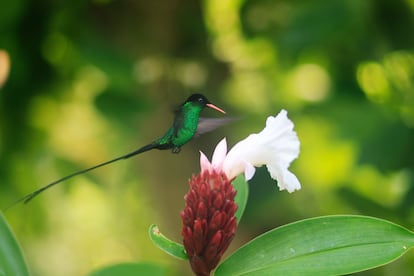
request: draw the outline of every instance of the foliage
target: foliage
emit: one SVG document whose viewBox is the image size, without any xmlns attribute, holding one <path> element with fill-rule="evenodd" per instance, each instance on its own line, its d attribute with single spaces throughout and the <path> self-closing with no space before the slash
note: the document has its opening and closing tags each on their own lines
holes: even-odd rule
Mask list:
<svg viewBox="0 0 414 276">
<path fill-rule="evenodd" d="M 25 253 L 28 265 L 35 275 L 81 275 L 113 262 L 160 261 L 182 274 L 189 273 L 184 262 L 180 267 L 153 247 L 147 236 L 147 227 L 156 221 L 174 240 L 178 239 L 180 226 L 179 216 L 189 176 L 198 170 L 198 149 L 208 152 L 223 136 L 227 136 L 229 143 L 257 130 L 256 121 L 284 109 L 288 110 L 302 143 L 300 158 L 292 164 L 304 188 L 294 195 L 278 192 L 264 170 L 250 182 L 249 202 L 240 224 L 241 234 L 234 240 L 236 248 L 252 237 L 299 219 L 336 214 L 358 214 L 379 217 L 413 229 L 414 160 L 411 154 L 414 150 L 414 36 L 414 5 L 412 0 L 398 1 L 326 1 L 214 0 L 201 2 L 188 0 L 170 1 L 157 5 L 150 1 L 123 1 L 99 0 L 70 2 L 17 0 L 0 2 L 0 49 L 8 52 L 11 65 L 9 77 L 0 89 L 0 207 L 4 208 L 21 196 L 61 176 L 114 157 L 145 144 L 161 134 L 170 123 L 171 109 L 191 92 L 202 92 L 226 110 L 230 116 L 241 116 L 240 122 L 196 140 L 186 146 L 178 156 L 163 152 L 156 152 L 85 175 L 54 189 L 27 205 L 11 208 L 5 215 Z M 409 253 L 401 261 L 384 269 L 375 269 L 374 274 L 410 275 L 414 273 L 413 254 Z"/>
<path fill-rule="evenodd" d="M 414 233 L 400 226 L 384 220 L 363 216 L 339 215 L 321 217 L 298 221 L 269 231 L 257 237 L 237 250 L 219 265 L 214 275 L 341 275 L 353 273 L 369 269 L 389 263 L 401 256 L 414 246 Z M 181 259 L 187 259 L 183 246 L 168 239 L 160 233 L 158 228 L 150 226 L 150 236 L 155 245 L 167 253 Z M 247 185 L 242 185 L 244 178 L 239 176 L 237 180 L 238 194 L 248 195 Z M 245 209 L 247 201 L 240 197 L 236 201 L 241 210 Z M 243 212 L 239 212 L 240 219 Z"/>
<path fill-rule="evenodd" d="M 102 268 L 89 274 L 91 276 L 112 276 L 116 275 L 129 276 L 144 275 L 161 276 L 166 275 L 165 269 L 158 265 L 149 264 L 141 263 L 122 263 Z"/>
<path fill-rule="evenodd" d="M 0 275 L 4 276 L 11 275 L 22 276 L 26 276 L 30 274 L 27 268 L 26 263 L 15 238 L 9 227 L 2 214 L 0 214 L 0 269 Z"/>
<path fill-rule="evenodd" d="M 218 267 L 215 275 L 343 275 L 357 272 L 386 264 L 399 257 L 414 246 L 414 237 L 413 233 L 399 226 L 386 221 L 369 217 L 357 216 L 327 216 L 295 222 L 267 232 L 251 241 L 238 250 Z"/>
</svg>

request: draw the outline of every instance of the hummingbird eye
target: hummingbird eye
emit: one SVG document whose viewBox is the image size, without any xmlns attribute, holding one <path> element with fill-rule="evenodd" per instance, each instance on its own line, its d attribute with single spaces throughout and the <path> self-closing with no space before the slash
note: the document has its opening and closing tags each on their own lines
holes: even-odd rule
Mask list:
<svg viewBox="0 0 414 276">
<path fill-rule="evenodd" d="M 209 102 L 206 98 L 206 97 L 201 94 L 193 94 L 185 101 L 188 102 L 197 103 L 203 105 L 203 106 L 209 103 Z"/>
</svg>

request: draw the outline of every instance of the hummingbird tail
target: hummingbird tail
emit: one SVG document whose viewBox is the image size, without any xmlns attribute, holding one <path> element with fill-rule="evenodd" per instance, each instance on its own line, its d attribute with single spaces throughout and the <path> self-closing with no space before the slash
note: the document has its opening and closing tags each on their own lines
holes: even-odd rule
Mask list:
<svg viewBox="0 0 414 276">
<path fill-rule="evenodd" d="M 41 193 L 50 188 L 73 177 L 87 172 L 98 168 L 115 162 L 120 160 L 129 158 L 135 155 L 148 151 L 152 149 L 158 148 L 158 144 L 154 143 L 151 143 L 136 150 L 130 153 L 124 155 L 105 162 L 101 163 L 89 168 L 79 171 L 75 172 L 57 180 L 52 182 L 25 196 L 16 201 L 12 204 L 4 209 L 4 211 L 21 202 L 25 204 L 29 202 Z"/>
</svg>

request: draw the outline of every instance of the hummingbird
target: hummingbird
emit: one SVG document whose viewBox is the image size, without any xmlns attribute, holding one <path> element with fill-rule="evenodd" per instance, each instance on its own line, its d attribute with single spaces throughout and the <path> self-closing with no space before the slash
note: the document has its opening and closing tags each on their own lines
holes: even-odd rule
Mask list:
<svg viewBox="0 0 414 276">
<path fill-rule="evenodd" d="M 27 203 L 44 191 L 52 187 L 73 177 L 115 162 L 124 159 L 155 149 L 162 150 L 171 149 L 173 153 L 179 153 L 182 146 L 188 142 L 193 138 L 228 123 L 234 119 L 224 118 L 219 119 L 209 118 L 200 118 L 201 111 L 206 107 L 210 108 L 225 114 L 225 111 L 209 102 L 207 98 L 201 94 L 191 94 L 174 112 L 174 119 L 172 125 L 163 136 L 144 146 L 124 155 L 96 165 L 89 168 L 78 171 L 63 177 L 48 184 L 21 198 L 9 207 L 7 209 L 20 202 Z"/>
</svg>

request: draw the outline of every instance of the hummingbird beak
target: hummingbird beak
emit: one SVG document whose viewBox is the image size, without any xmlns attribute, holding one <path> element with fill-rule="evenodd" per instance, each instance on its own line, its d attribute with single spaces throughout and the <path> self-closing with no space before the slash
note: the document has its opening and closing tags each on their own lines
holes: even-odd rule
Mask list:
<svg viewBox="0 0 414 276">
<path fill-rule="evenodd" d="M 210 103 L 206 104 L 206 106 L 210 108 L 211 108 L 220 112 L 224 114 L 226 114 L 226 112 L 220 108 Z"/>
</svg>

